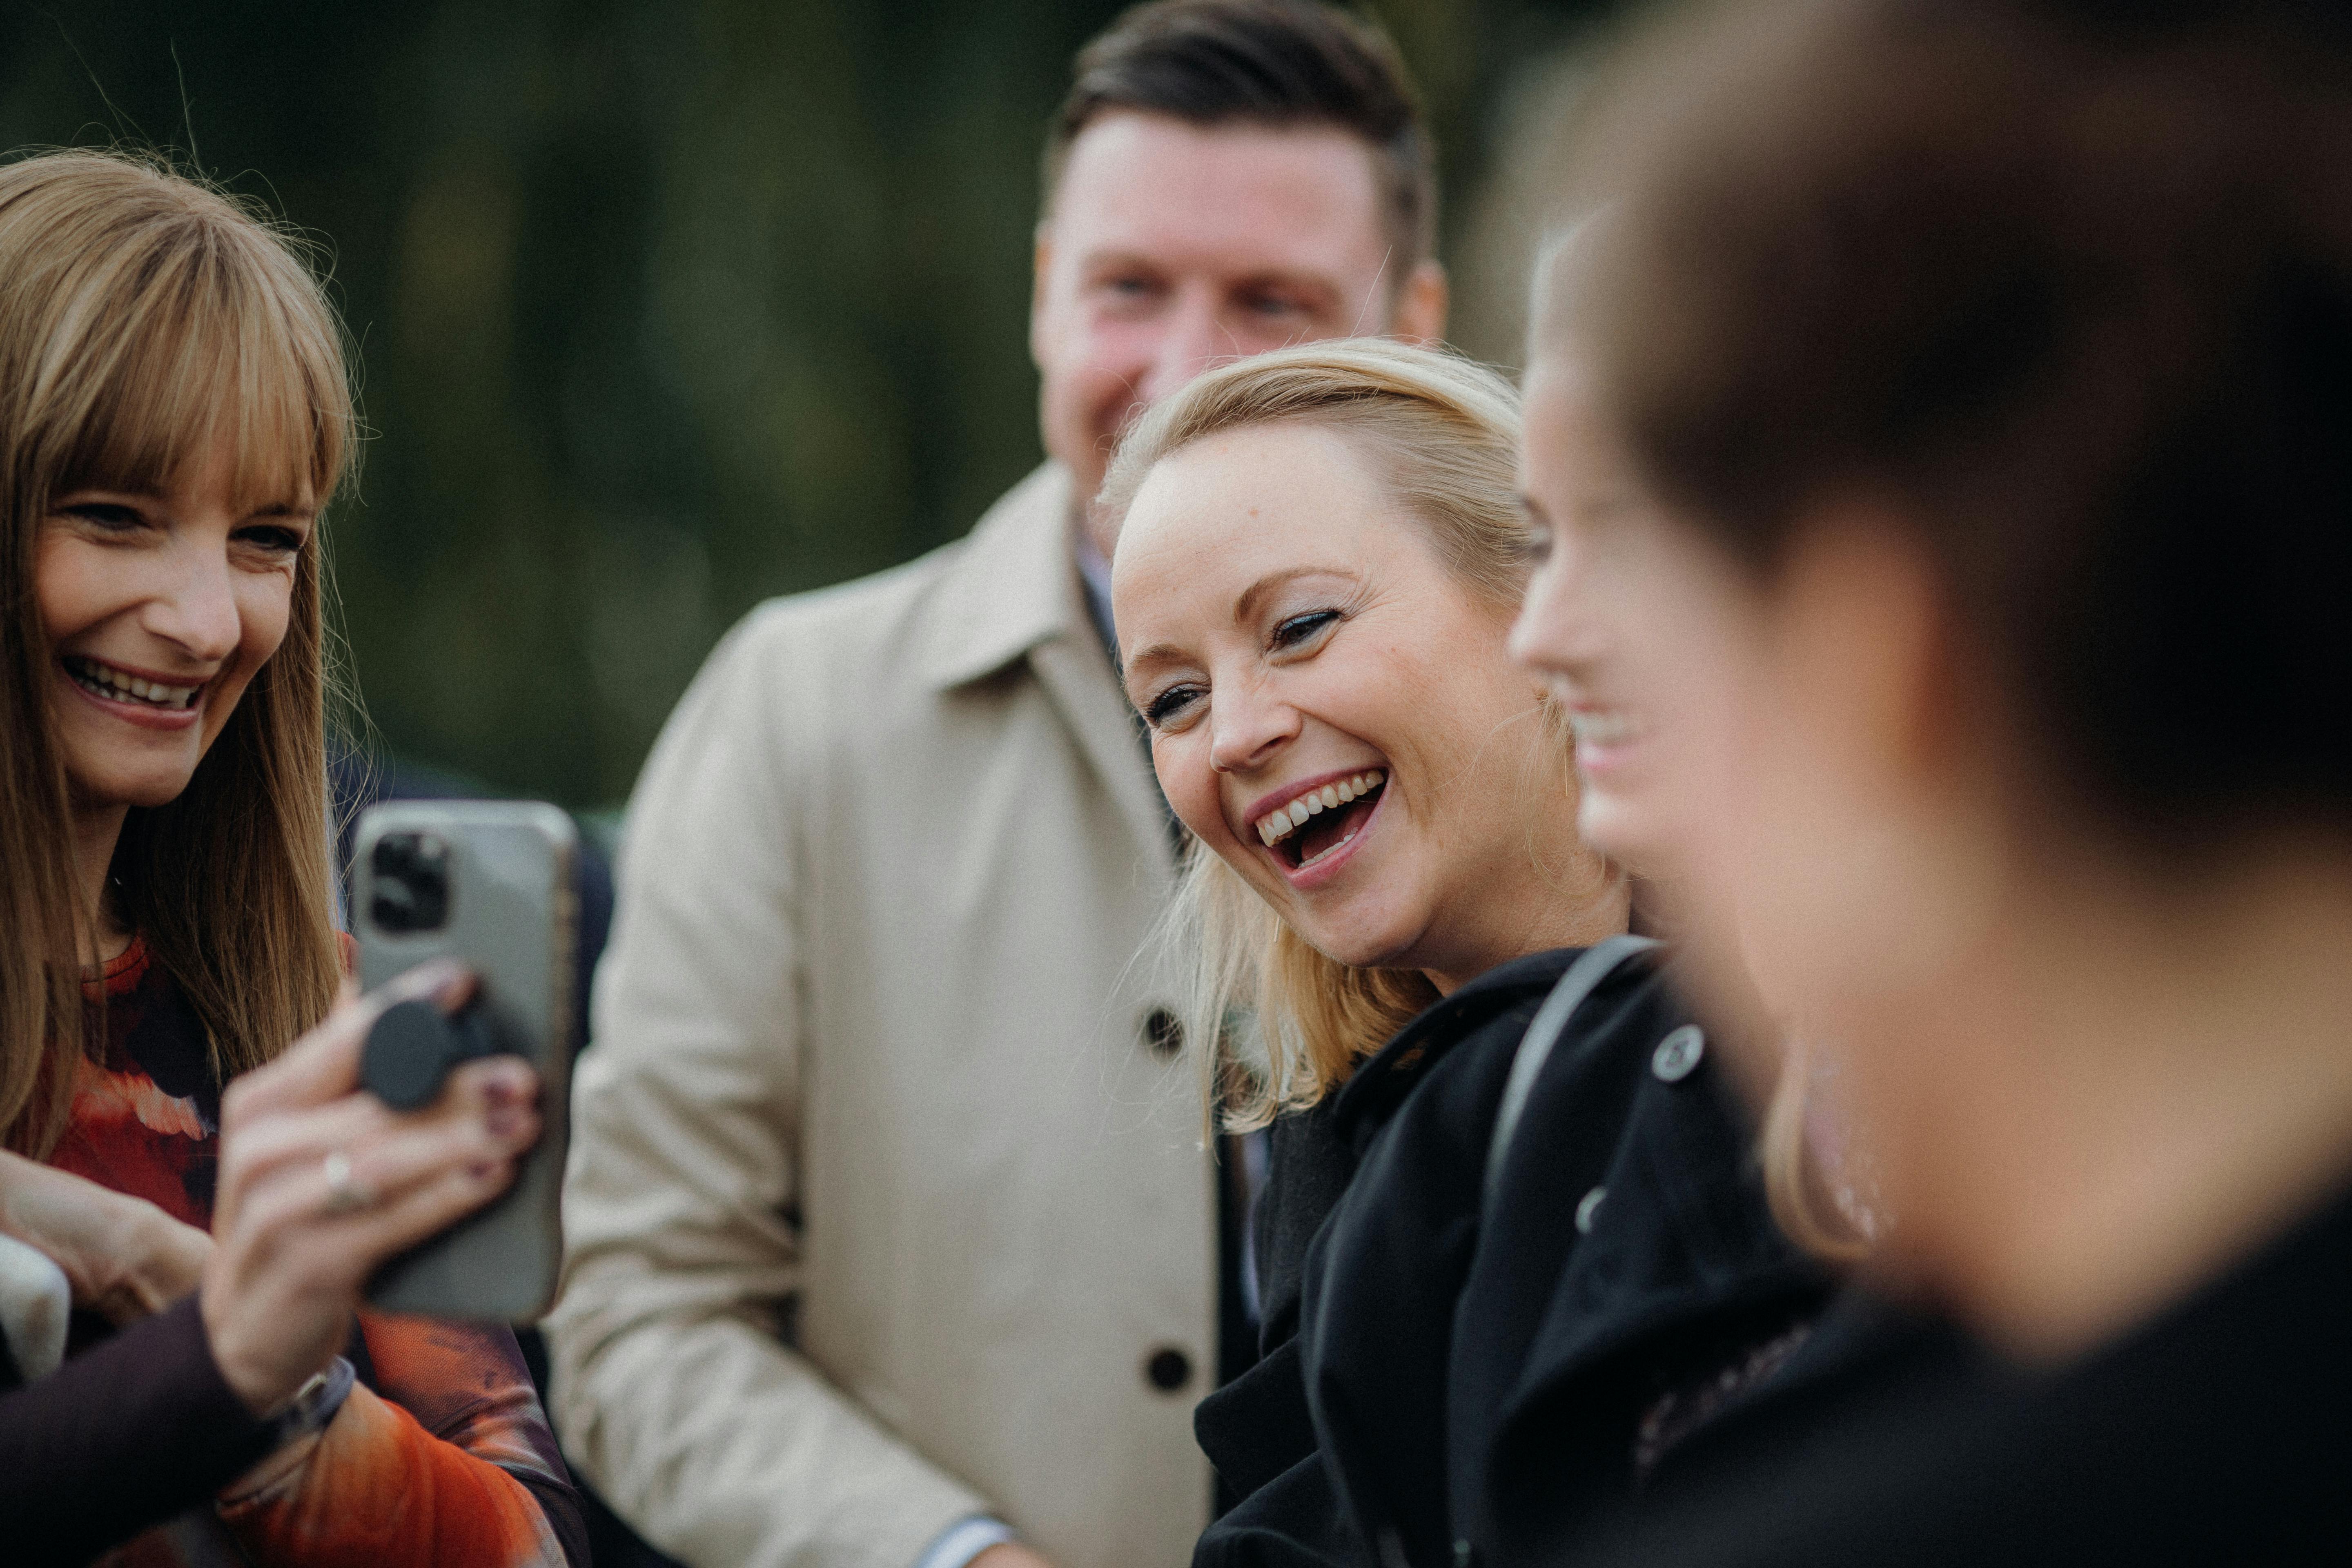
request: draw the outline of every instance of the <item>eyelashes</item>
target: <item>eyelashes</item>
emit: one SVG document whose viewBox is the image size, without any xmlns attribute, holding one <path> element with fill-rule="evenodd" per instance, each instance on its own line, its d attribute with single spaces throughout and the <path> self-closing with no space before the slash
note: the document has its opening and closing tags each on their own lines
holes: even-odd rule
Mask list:
<svg viewBox="0 0 2352 1568">
<path fill-rule="evenodd" d="M 1169 689 L 1150 700 L 1143 711 L 1147 720 L 1154 728 L 1163 727 L 1167 721 L 1175 717 L 1200 695 L 1200 688 L 1189 685 L 1179 685 Z"/>
<path fill-rule="evenodd" d="M 1279 656 L 1313 651 L 1319 639 L 1349 617 L 1349 610 L 1338 607 L 1324 607 L 1291 615 L 1276 622 L 1265 636 L 1265 647 L 1269 654 Z M 1163 731 L 1184 717 L 1207 693 L 1206 686 L 1195 680 L 1177 683 L 1152 696 L 1138 707 L 1142 716 L 1154 731 Z"/>
<path fill-rule="evenodd" d="M 1276 625 L 1269 639 L 1269 646 L 1278 650 L 1297 647 L 1340 620 L 1340 611 L 1334 609 L 1322 609 L 1287 617 Z"/>
</svg>

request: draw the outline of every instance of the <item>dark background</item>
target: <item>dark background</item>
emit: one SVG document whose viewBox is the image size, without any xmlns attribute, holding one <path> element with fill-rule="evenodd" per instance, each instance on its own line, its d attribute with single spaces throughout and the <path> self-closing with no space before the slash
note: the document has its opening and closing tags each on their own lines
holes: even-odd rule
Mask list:
<svg viewBox="0 0 2352 1568">
<path fill-rule="evenodd" d="M 494 3 L 0 4 L 0 146 L 127 143 L 169 146 L 312 236 L 359 348 L 365 440 L 360 487 L 329 521 L 352 679 L 381 751 L 458 772 L 484 789 L 540 795 L 590 811 L 622 802 L 659 723 L 718 635 L 755 601 L 889 566 L 957 535 L 1040 457 L 1025 324 L 1040 141 L 1076 48 L 1120 8 L 1089 0 L 498 0 Z M 1535 145 L 1565 72 L 1560 51 L 1598 0 L 1386 0 L 1376 6 L 1417 74 L 1444 156 L 1447 258 L 1457 272 L 1456 340 L 1483 358 L 1514 359 L 1528 228 L 1505 150 Z"/>
</svg>

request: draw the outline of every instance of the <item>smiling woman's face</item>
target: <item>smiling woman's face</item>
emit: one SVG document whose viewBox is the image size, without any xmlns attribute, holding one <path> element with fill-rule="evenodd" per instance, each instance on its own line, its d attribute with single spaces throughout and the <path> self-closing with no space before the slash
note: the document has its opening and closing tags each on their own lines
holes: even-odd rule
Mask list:
<svg viewBox="0 0 2352 1568">
<path fill-rule="evenodd" d="M 1293 421 L 1249 427 L 1193 442 L 1156 464 L 1139 489 L 1119 533 L 1112 583 L 1129 694 L 1150 725 L 1157 775 L 1177 816 L 1314 947 L 1345 964 L 1423 969 L 1443 988 L 1553 940 L 1567 869 L 1581 860 L 1559 741 L 1542 717 L 1538 682 L 1513 665 L 1504 646 L 1511 612 L 1466 589 L 1440 563 L 1424 526 L 1402 511 L 1351 443 L 1329 429 Z"/>
<path fill-rule="evenodd" d="M 1511 640 L 1513 650 L 1550 685 L 1576 731 L 1582 829 L 1591 842 L 1641 874 L 1675 885 L 1693 873 L 1703 838 L 1726 819 L 1718 793 L 1746 774 L 1733 742 L 1741 731 L 1740 681 L 1755 659 L 1739 643 L 1748 627 L 1733 573 L 1645 495 L 1629 457 L 1573 357 L 1539 343 L 1528 370 L 1522 485 L 1540 557 Z"/>
<path fill-rule="evenodd" d="M 152 494 L 89 488 L 56 496 L 38 529 L 35 591 L 52 653 L 51 689 L 69 785 L 77 810 L 162 805 L 183 792 L 257 672 L 282 643 L 289 623 L 297 562 L 313 530 L 312 507 L 305 497 L 256 500 L 230 494 L 226 462 L 214 462 Z"/>
</svg>

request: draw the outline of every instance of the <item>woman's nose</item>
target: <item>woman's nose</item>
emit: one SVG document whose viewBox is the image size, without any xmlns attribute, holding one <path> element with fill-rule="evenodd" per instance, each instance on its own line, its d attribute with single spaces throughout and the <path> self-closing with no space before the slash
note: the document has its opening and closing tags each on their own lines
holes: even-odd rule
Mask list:
<svg viewBox="0 0 2352 1568">
<path fill-rule="evenodd" d="M 1261 764 L 1297 734 L 1299 727 L 1297 710 L 1264 693 L 1245 690 L 1236 697 L 1221 690 L 1213 710 L 1211 763 L 1218 772 L 1235 772 Z"/>
<path fill-rule="evenodd" d="M 148 632 L 180 647 L 192 659 L 210 663 L 226 660 L 241 641 L 242 626 L 230 564 L 215 551 L 194 547 L 174 552 L 168 579 L 149 601 L 142 622 Z"/>
</svg>

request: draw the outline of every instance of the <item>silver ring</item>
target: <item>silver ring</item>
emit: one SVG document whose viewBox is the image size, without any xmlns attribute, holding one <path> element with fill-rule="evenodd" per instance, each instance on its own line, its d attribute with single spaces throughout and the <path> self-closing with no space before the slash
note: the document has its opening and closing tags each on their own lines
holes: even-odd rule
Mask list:
<svg viewBox="0 0 2352 1568">
<path fill-rule="evenodd" d="M 378 1201 L 376 1194 L 355 1181 L 350 1158 L 341 1150 L 333 1150 L 324 1156 L 322 1167 L 328 1189 L 326 1212 L 331 1215 L 341 1215 L 373 1206 Z"/>
</svg>

